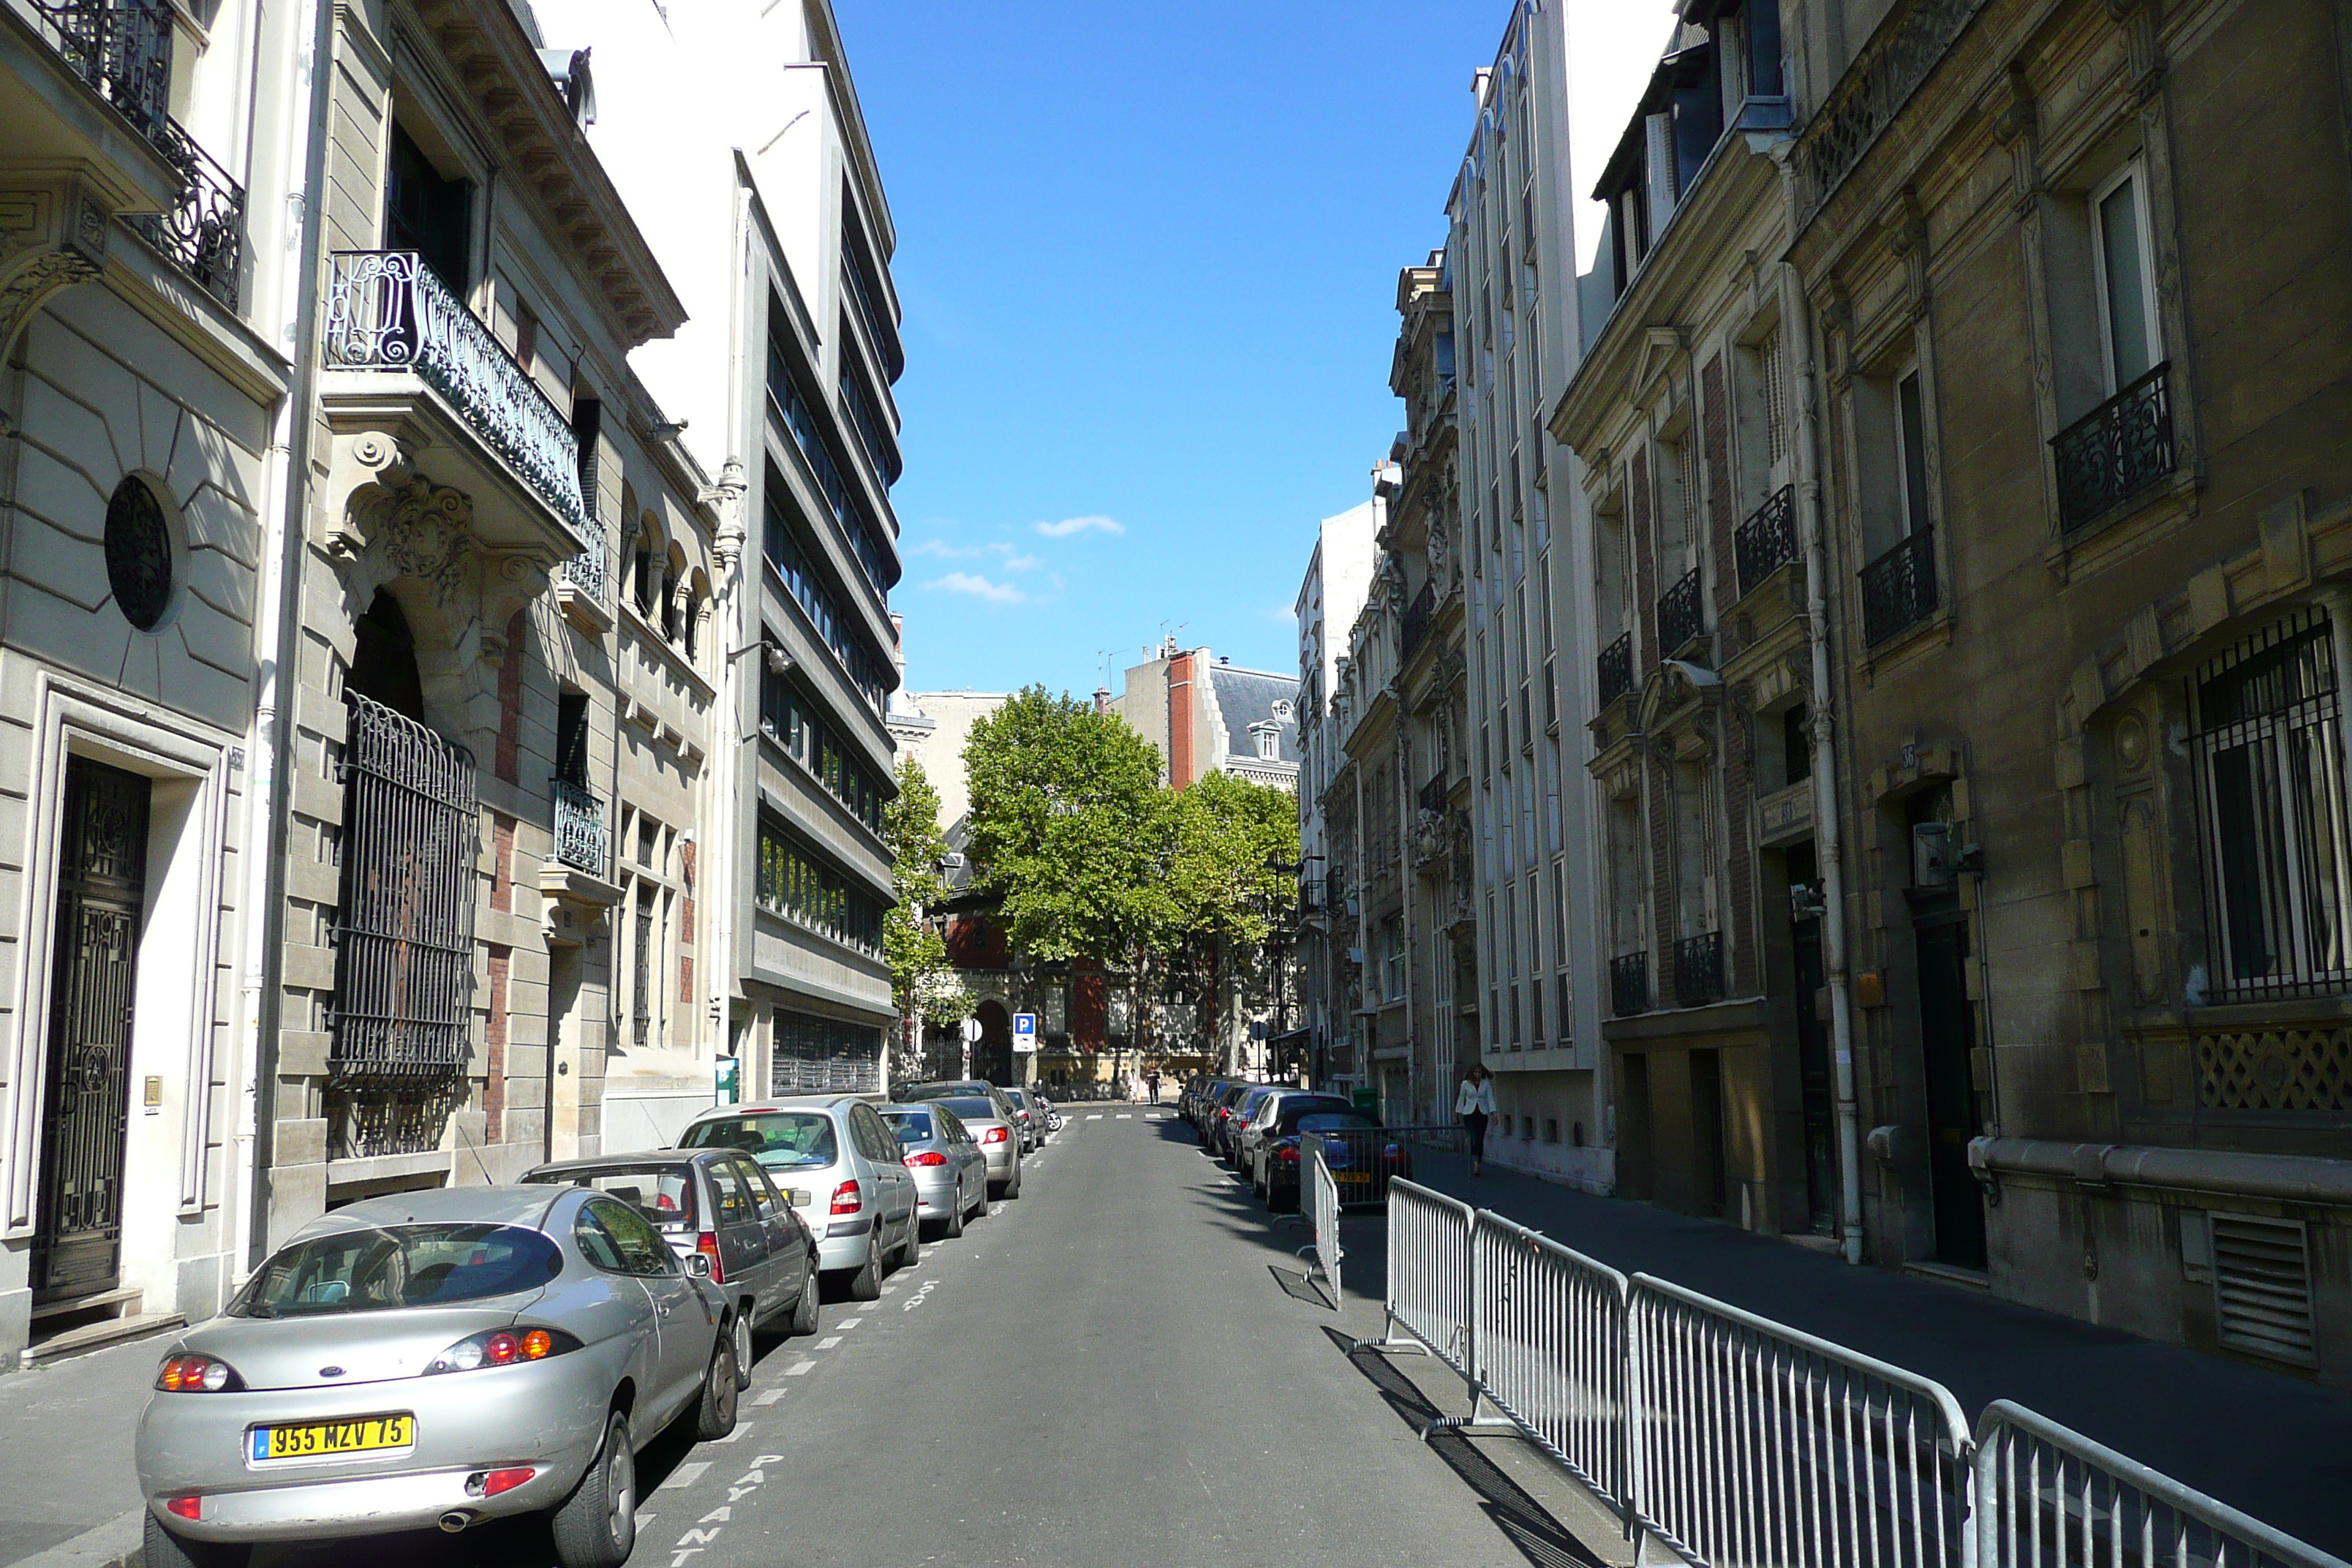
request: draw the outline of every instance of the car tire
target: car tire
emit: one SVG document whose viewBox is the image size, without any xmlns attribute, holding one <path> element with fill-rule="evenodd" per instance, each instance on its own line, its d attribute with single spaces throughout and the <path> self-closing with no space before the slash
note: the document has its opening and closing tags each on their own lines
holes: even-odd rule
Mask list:
<svg viewBox="0 0 2352 1568">
<path fill-rule="evenodd" d="M 1005 1197 L 1007 1201 L 1017 1201 L 1021 1195 L 1022 1174 L 1020 1165 L 1016 1163 L 1013 1175 L 1007 1184 Z"/>
<path fill-rule="evenodd" d="M 551 1524 L 556 1560 L 562 1568 L 620 1568 L 634 1550 L 636 1508 L 635 1463 L 627 1415 L 616 1410 L 610 1415 L 604 1442 L 574 1492 L 552 1511 Z"/>
<path fill-rule="evenodd" d="M 739 1392 L 750 1389 L 752 1380 L 753 1339 L 750 1310 L 747 1307 L 739 1309 L 733 1330 L 735 1370 L 735 1386 Z"/>
<path fill-rule="evenodd" d="M 250 1559 L 251 1547 L 188 1541 L 172 1532 L 150 1511 L 144 1515 L 143 1563 L 157 1568 L 238 1568 Z"/>
<path fill-rule="evenodd" d="M 953 1239 L 962 1237 L 966 1226 L 966 1211 L 961 1201 L 960 1186 L 946 1217 L 941 1224 L 940 1233 L 942 1239 Z"/>
<path fill-rule="evenodd" d="M 847 1278 L 846 1293 L 852 1300 L 873 1301 L 880 1299 L 881 1269 L 878 1246 L 870 1247 L 866 1260 Z"/>
<path fill-rule="evenodd" d="M 736 1427 L 739 1405 L 739 1394 L 734 1335 L 731 1325 L 718 1337 L 696 1410 L 695 1435 L 699 1441 L 714 1441 L 727 1437 Z"/>
<path fill-rule="evenodd" d="M 809 1259 L 803 1288 L 797 1299 L 790 1323 L 790 1332 L 796 1336 L 814 1335 L 819 1329 L 821 1306 L 818 1260 L 813 1254 Z"/>
</svg>

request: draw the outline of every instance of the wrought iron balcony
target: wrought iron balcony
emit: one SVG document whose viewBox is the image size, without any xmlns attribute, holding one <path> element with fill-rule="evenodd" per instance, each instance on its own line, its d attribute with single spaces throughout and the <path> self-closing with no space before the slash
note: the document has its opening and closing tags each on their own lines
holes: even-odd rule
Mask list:
<svg viewBox="0 0 2352 1568">
<path fill-rule="evenodd" d="M 1326 872 L 1324 907 L 1335 916 L 1344 914 L 1346 908 L 1348 880 L 1344 871 L 1335 868 Z"/>
<path fill-rule="evenodd" d="M 1597 660 L 1598 706 L 1604 709 L 1611 703 L 1633 689 L 1632 645 L 1631 632 L 1622 635 L 1602 650 Z"/>
<path fill-rule="evenodd" d="M 601 527 L 591 524 L 584 527 L 592 539 L 592 548 L 565 563 L 562 568 L 564 580 L 593 597 L 601 605 L 610 605 L 610 569 L 606 545 Z"/>
<path fill-rule="evenodd" d="M 1739 589 L 1742 597 L 1751 593 L 1773 572 L 1798 560 L 1792 487 L 1783 486 L 1753 512 L 1735 531 L 1734 545 Z"/>
<path fill-rule="evenodd" d="M 1425 638 L 1435 605 L 1435 584 L 1433 580 L 1425 584 L 1407 606 L 1402 618 L 1402 659 L 1409 660 L 1421 642 Z"/>
<path fill-rule="evenodd" d="M 1418 805 L 1422 811 L 1442 816 L 1445 812 L 1449 792 L 1446 773 L 1442 770 L 1419 788 Z"/>
<path fill-rule="evenodd" d="M 575 532 L 585 531 L 577 438 L 569 422 L 479 319 L 459 303 L 415 251 L 335 252 L 325 333 L 325 360 L 329 368 L 415 373 L 446 398 L 465 420 Z"/>
<path fill-rule="evenodd" d="M 1648 955 L 1645 951 L 1615 956 L 1611 963 L 1611 988 L 1612 1015 L 1622 1017 L 1634 1016 L 1649 1011 L 1651 1006 Z"/>
<path fill-rule="evenodd" d="M 1865 566 L 1861 573 L 1865 641 L 1874 646 L 1926 618 L 1938 605 L 1931 530 L 1924 527 Z"/>
<path fill-rule="evenodd" d="M 2069 530 L 2096 518 L 2172 472 L 2178 461 L 2169 396 L 2168 363 L 2158 364 L 2053 439 L 2062 525 Z"/>
<path fill-rule="evenodd" d="M 1712 931 L 1680 940 L 1676 944 L 1675 986 L 1677 1005 L 1685 1008 L 1706 1005 L 1721 1001 L 1726 994 L 1721 934 Z"/>
<path fill-rule="evenodd" d="M 1660 654 L 1668 657 L 1701 634 L 1704 628 L 1699 571 L 1695 566 L 1669 587 L 1657 602 Z"/>
<path fill-rule="evenodd" d="M 168 113 L 173 26 L 169 7 L 148 0 L 30 0 L 38 29 L 76 74 L 131 124 L 176 174 L 178 188 L 172 206 L 162 214 L 134 216 L 126 220 L 142 236 L 229 310 L 236 310 L 246 195 L 244 190 Z"/>
<path fill-rule="evenodd" d="M 608 836 L 604 803 L 586 788 L 561 779 L 552 780 L 554 847 L 556 858 L 564 865 L 602 879 L 606 874 L 608 860 Z"/>
</svg>

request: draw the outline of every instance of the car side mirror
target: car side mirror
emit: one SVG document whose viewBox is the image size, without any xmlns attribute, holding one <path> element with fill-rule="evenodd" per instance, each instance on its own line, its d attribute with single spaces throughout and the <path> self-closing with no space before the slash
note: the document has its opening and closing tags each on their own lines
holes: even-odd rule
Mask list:
<svg viewBox="0 0 2352 1568">
<path fill-rule="evenodd" d="M 683 1261 L 685 1272 L 691 1277 L 698 1279 L 709 1279 L 712 1271 L 710 1258 L 705 1254 L 697 1252 L 687 1255 Z"/>
</svg>

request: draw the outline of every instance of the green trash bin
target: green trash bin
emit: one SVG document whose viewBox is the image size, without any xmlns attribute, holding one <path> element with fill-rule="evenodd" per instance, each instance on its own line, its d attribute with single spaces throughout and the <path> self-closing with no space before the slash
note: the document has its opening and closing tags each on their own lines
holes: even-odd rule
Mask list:
<svg viewBox="0 0 2352 1568">
<path fill-rule="evenodd" d="M 1379 1090 L 1370 1087 L 1359 1087 L 1352 1091 L 1351 1100 L 1356 1109 L 1367 1115 L 1377 1118 L 1379 1111 Z"/>
</svg>

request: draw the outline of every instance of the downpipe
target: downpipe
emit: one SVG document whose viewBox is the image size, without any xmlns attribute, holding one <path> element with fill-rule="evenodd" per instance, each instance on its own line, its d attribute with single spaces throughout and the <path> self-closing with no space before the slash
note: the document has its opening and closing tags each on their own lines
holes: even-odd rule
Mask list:
<svg viewBox="0 0 2352 1568">
<path fill-rule="evenodd" d="M 1782 329 L 1792 335 L 1798 475 L 1797 505 L 1805 570 L 1807 633 L 1810 650 L 1814 830 L 1821 882 L 1823 971 L 1831 1003 L 1843 1253 L 1849 1265 L 1862 1262 L 1862 1213 L 1859 1117 L 1853 1058 L 1853 1027 L 1847 937 L 1828 604 L 1829 566 L 1821 498 L 1817 375 L 1811 310 L 1792 262 L 1780 264 Z M 1783 163 L 1784 190 L 1794 176 Z"/>
</svg>

